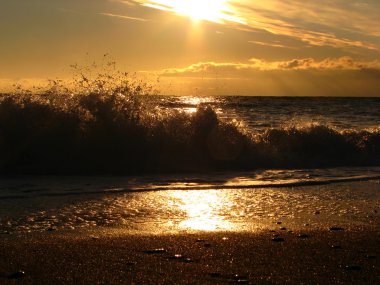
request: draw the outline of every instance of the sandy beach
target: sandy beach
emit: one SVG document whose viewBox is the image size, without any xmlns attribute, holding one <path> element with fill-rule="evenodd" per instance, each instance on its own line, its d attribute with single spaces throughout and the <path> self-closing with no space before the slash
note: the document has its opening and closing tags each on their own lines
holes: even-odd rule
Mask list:
<svg viewBox="0 0 380 285">
<path fill-rule="evenodd" d="M 5 284 L 379 284 L 380 278 L 379 246 L 380 236 L 378 231 L 364 228 L 333 230 L 326 228 L 326 230 L 308 231 L 275 230 L 258 233 L 234 233 L 230 232 L 208 233 L 203 232 L 188 234 L 164 235 L 147 235 L 125 234 L 122 230 L 55 232 L 49 232 L 24 235 L 2 235 L 0 239 L 1 256 L 0 261 L 0 283 Z M 26 275 L 18 273 L 20 269 Z"/>
<path fill-rule="evenodd" d="M 78 178 L 24 179 L 24 187 L 17 181 L 3 182 L 3 198 L 0 202 L 2 217 L 0 232 L 0 284 L 379 284 L 380 279 L 379 189 L 379 180 L 293 187 L 205 190 L 171 190 L 127 192 L 123 190 L 128 184 L 124 179 L 118 181 L 111 177 L 94 180 L 89 185 L 88 178 Z M 10 198 L 9 191 L 15 195 Z"/>
</svg>

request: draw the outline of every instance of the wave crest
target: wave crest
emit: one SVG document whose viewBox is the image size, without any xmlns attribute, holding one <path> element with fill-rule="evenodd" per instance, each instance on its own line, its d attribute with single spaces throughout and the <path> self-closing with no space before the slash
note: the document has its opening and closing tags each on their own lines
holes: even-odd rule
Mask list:
<svg viewBox="0 0 380 285">
<path fill-rule="evenodd" d="M 152 93 L 152 88 L 142 83 L 120 78 L 111 86 L 104 74 L 92 81 L 82 75 L 77 93 L 56 86 L 38 94 L 23 92 L 12 94 L 1 94 L 0 99 L 0 173 L 118 173 L 127 174 L 134 173 L 227 170 L 246 170 L 260 168 L 310 168 L 334 166 L 367 166 L 380 164 L 380 129 L 368 130 L 347 130 L 341 131 L 322 125 L 269 129 L 261 133 L 250 133 L 242 128 L 237 123 L 220 119 L 212 108 L 206 105 L 199 105 L 195 113 L 191 114 L 173 109 L 164 109 L 154 105 L 146 95 Z"/>
</svg>

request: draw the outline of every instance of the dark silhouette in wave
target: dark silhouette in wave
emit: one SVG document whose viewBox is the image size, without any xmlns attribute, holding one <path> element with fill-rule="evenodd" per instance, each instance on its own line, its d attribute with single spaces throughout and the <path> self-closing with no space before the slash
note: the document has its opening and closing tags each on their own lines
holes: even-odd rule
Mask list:
<svg viewBox="0 0 380 285">
<path fill-rule="evenodd" d="M 135 174 L 169 172 L 194 172 L 218 170 L 248 170 L 260 168 L 309 168 L 339 166 L 361 166 L 380 165 L 380 130 L 366 131 L 338 131 L 327 126 L 316 125 L 302 128 L 295 127 L 278 129 L 269 129 L 259 134 L 253 134 L 241 129 L 234 123 L 219 119 L 214 110 L 210 106 L 199 105 L 196 112 L 191 114 L 171 109 L 157 108 L 141 95 L 149 93 L 148 87 L 144 84 L 110 78 L 114 85 L 109 85 L 105 74 L 91 81 L 82 75 L 76 95 L 55 85 L 48 91 L 38 94 L 20 92 L 13 94 L 2 94 L 0 98 L 0 173 L 5 174 L 21 173 L 36 174 Z"/>
</svg>

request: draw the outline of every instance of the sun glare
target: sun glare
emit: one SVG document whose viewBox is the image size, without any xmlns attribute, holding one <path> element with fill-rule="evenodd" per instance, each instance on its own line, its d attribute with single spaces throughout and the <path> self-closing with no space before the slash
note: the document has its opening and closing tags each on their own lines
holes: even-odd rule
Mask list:
<svg viewBox="0 0 380 285">
<path fill-rule="evenodd" d="M 176 14 L 189 17 L 195 21 L 207 21 L 219 23 L 226 22 L 243 22 L 238 18 L 234 16 L 231 9 L 228 5 L 227 0 L 157 0 L 153 1 L 149 1 L 144 5 L 153 8 L 172 12 Z"/>
<path fill-rule="evenodd" d="M 178 191 L 170 192 L 170 195 L 177 199 L 177 202 L 180 208 L 186 216 L 179 224 L 179 229 L 208 231 L 227 230 L 233 230 L 236 226 L 225 217 L 225 212 L 230 202 L 229 197 L 225 195 L 225 192 L 221 192 L 217 190 L 212 190 L 208 191 Z"/>
<path fill-rule="evenodd" d="M 176 1 L 173 8 L 177 14 L 188 16 L 195 20 L 206 20 L 214 22 L 218 22 L 222 20 L 224 16 L 223 12 L 226 10 L 225 3 L 227 1 L 221 0 L 211 0 L 207 1 L 201 0 L 185 0 L 181 1 Z"/>
</svg>

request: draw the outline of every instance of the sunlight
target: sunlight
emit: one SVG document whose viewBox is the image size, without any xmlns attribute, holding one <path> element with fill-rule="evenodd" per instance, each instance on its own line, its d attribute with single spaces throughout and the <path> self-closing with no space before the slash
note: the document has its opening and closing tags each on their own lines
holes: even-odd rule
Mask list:
<svg viewBox="0 0 380 285">
<path fill-rule="evenodd" d="M 189 17 L 195 22 L 202 21 L 206 21 L 218 23 L 229 22 L 243 23 L 244 21 L 233 15 L 232 8 L 228 5 L 227 0 L 207 0 L 209 1 L 201 0 L 155 0 L 149 1 L 142 5 L 149 7 L 166 11 L 170 11 L 176 14 Z"/>
<path fill-rule="evenodd" d="M 226 217 L 224 211 L 227 211 L 226 207 L 229 203 L 228 199 L 218 191 L 176 191 L 173 196 L 180 201 L 180 209 L 185 212 L 186 218 L 179 223 L 179 227 L 184 229 L 208 231 L 225 230 L 232 230 L 234 226 Z"/>
<path fill-rule="evenodd" d="M 214 22 L 220 22 L 223 18 L 224 15 L 223 12 L 226 9 L 225 4 L 226 1 L 222 0 L 213 0 L 209 1 L 199 0 L 193 0 L 191 1 L 177 1 L 173 7 L 176 13 L 190 17 L 194 20 L 206 20 Z"/>
<path fill-rule="evenodd" d="M 215 98 L 209 97 L 190 96 L 186 96 L 179 98 L 179 102 L 185 106 L 185 107 L 179 109 L 187 113 L 191 114 L 196 113 L 197 109 L 200 104 L 209 104 L 215 102 Z"/>
</svg>

